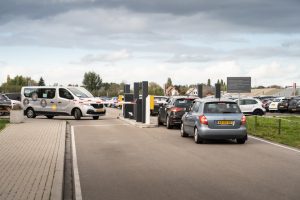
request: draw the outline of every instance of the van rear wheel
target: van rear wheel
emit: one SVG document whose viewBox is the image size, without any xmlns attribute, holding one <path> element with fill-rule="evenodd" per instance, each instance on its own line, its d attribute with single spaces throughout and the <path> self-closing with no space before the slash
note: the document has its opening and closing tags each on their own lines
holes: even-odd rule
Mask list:
<svg viewBox="0 0 300 200">
<path fill-rule="evenodd" d="M 36 113 L 35 112 L 32 108 L 28 108 L 26 111 L 26 114 L 27 118 L 35 118 L 36 117 Z"/>
<path fill-rule="evenodd" d="M 74 111 L 74 117 L 76 120 L 80 120 L 82 116 L 81 112 L 77 107 Z"/>
<path fill-rule="evenodd" d="M 55 117 L 52 115 L 47 115 L 45 116 L 49 119 L 53 119 Z"/>
</svg>

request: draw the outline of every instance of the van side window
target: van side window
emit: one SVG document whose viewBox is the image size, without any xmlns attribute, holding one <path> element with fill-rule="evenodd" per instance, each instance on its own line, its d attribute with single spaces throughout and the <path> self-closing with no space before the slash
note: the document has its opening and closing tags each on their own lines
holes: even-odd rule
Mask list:
<svg viewBox="0 0 300 200">
<path fill-rule="evenodd" d="M 53 99 L 55 97 L 55 93 L 56 89 L 52 88 L 41 88 L 37 90 L 38 98 Z"/>
<path fill-rule="evenodd" d="M 70 99 L 70 100 L 74 99 L 73 95 L 67 90 L 62 88 L 60 88 L 59 91 L 59 95 L 61 98 Z"/>
<path fill-rule="evenodd" d="M 32 95 L 35 93 L 37 93 L 37 89 L 35 88 L 25 88 L 24 91 L 24 96 L 28 98 L 32 98 Z"/>
</svg>

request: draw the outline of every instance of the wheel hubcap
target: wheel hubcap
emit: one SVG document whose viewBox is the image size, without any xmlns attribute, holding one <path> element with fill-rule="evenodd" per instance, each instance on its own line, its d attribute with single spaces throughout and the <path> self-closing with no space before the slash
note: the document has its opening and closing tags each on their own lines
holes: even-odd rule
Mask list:
<svg viewBox="0 0 300 200">
<path fill-rule="evenodd" d="M 31 117 L 29 118 L 33 117 L 33 111 L 31 110 L 30 109 L 27 113 L 28 117 Z"/>
<path fill-rule="evenodd" d="M 195 131 L 194 136 L 196 142 L 198 139 L 197 129 L 195 129 Z"/>
</svg>

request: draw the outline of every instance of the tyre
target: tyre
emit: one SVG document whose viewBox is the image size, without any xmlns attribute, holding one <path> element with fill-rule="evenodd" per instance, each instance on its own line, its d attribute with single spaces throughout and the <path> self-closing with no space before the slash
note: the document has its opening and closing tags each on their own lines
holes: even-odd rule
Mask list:
<svg viewBox="0 0 300 200">
<path fill-rule="evenodd" d="M 185 132 L 184 127 L 183 121 L 181 124 L 181 130 L 180 128 L 181 136 L 182 137 L 186 137 L 189 135 Z"/>
<path fill-rule="evenodd" d="M 198 129 L 196 127 L 194 130 L 194 140 L 196 144 L 202 143 L 202 141 L 198 133 Z"/>
<path fill-rule="evenodd" d="M 160 120 L 160 115 L 157 116 L 158 126 L 160 125 L 164 125 L 163 124 Z"/>
<path fill-rule="evenodd" d="M 167 129 L 172 129 L 173 127 L 171 124 L 169 116 L 167 116 L 166 121 L 166 125 Z"/>
<path fill-rule="evenodd" d="M 265 114 L 264 113 L 261 109 L 256 109 L 255 111 L 254 109 L 253 115 L 257 115 L 261 116 Z"/>
<path fill-rule="evenodd" d="M 93 116 L 94 121 L 95 120 L 98 120 L 99 118 L 99 116 Z"/>
<path fill-rule="evenodd" d="M 45 116 L 49 119 L 53 119 L 55 117 L 52 115 L 47 115 Z"/>
<path fill-rule="evenodd" d="M 82 116 L 81 112 L 77 107 L 74 111 L 74 117 L 76 120 L 80 120 Z"/>
<path fill-rule="evenodd" d="M 238 144 L 245 144 L 246 140 L 247 139 L 242 138 L 244 139 L 236 139 Z"/>
<path fill-rule="evenodd" d="M 36 117 L 36 113 L 35 112 L 32 108 L 28 108 L 26 111 L 26 114 L 27 118 L 35 118 Z"/>
</svg>

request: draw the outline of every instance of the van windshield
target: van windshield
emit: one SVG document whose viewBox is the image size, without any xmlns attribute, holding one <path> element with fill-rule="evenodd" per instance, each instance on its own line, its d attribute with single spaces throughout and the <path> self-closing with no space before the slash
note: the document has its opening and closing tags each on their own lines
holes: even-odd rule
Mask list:
<svg viewBox="0 0 300 200">
<path fill-rule="evenodd" d="M 84 88 L 79 87 L 77 88 L 68 88 L 73 94 L 74 95 L 80 98 L 93 98 L 93 95 Z"/>
</svg>

